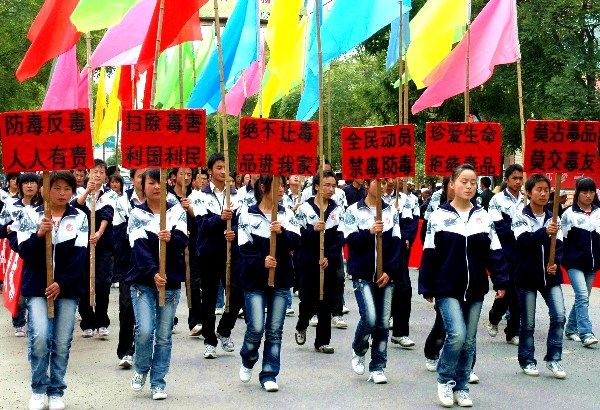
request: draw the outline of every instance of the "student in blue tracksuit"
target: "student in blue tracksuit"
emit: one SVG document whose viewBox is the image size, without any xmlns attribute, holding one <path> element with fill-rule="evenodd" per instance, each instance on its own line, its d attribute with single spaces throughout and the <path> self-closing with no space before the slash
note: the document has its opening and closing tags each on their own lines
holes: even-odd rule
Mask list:
<svg viewBox="0 0 600 410">
<path fill-rule="evenodd" d="M 596 197 L 596 185 L 591 178 L 584 177 L 577 180 L 576 188 L 573 205 L 564 212 L 561 219 L 561 227 L 564 239 L 564 255 L 562 263 L 567 271 L 571 285 L 575 294 L 575 303 L 569 315 L 565 330 L 566 337 L 575 341 L 581 341 L 584 347 L 589 347 L 599 342 L 592 330 L 592 324 L 589 317 L 589 297 L 597 271 L 600 267 L 600 208 L 593 203 Z"/>
<path fill-rule="evenodd" d="M 306 341 L 306 331 L 313 313 L 317 312 L 318 321 L 314 346 L 316 351 L 329 354 L 334 353 L 334 348 L 329 345 L 331 338 L 330 314 L 337 271 L 343 244 L 343 233 L 338 230 L 339 222 L 344 210 L 331 199 L 337 185 L 335 174 L 327 170 L 323 174 L 323 184 L 318 173 L 313 179 L 313 186 L 316 191 L 316 195 L 305 202 L 298 209 L 295 216 L 300 226 L 301 242 L 294 259 L 296 272 L 299 278 L 301 298 L 299 306 L 299 315 L 295 336 L 296 344 L 303 345 Z M 319 260 L 320 252 L 320 234 L 324 230 L 324 242 L 325 256 L 323 260 Z M 320 270 L 321 266 L 324 270 L 323 300 L 320 300 Z M 324 221 L 320 221 L 320 209 L 324 209 Z M 322 188 L 322 199 L 319 193 Z"/>
<path fill-rule="evenodd" d="M 532 174 L 526 182 L 525 187 L 530 203 L 514 221 L 512 226 L 516 240 L 518 263 L 516 267 L 516 284 L 521 312 L 521 325 L 518 355 L 519 363 L 525 374 L 532 376 L 539 376 L 535 357 L 534 338 L 536 303 L 537 293 L 540 292 L 548 308 L 550 320 L 547 342 L 547 352 L 544 358 L 548 368 L 556 378 L 562 379 L 567 376 L 560 363 L 562 355 L 563 336 L 565 321 L 565 308 L 561 285 L 563 281 L 560 266 L 562 255 L 562 234 L 557 223 L 552 223 L 552 212 L 546 208 L 550 194 L 550 182 L 546 176 L 539 174 Z M 549 261 L 551 236 L 557 234 L 555 260 Z"/>
<path fill-rule="evenodd" d="M 259 375 L 259 382 L 267 392 L 274 392 L 279 389 L 276 381 L 280 368 L 280 355 L 283 327 L 286 311 L 287 297 L 293 284 L 292 258 L 291 253 L 297 246 L 299 239 L 299 227 L 293 213 L 279 204 L 283 196 L 284 182 L 282 177 L 280 185 L 274 203 L 272 199 L 272 176 L 261 176 L 256 182 L 254 189 L 256 204 L 242 210 L 239 217 L 238 239 L 240 258 L 240 280 L 245 293 L 245 316 L 247 324 L 243 345 L 240 351 L 242 362 L 239 373 L 241 381 L 247 383 L 251 378 L 252 370 L 259 357 L 259 349 L 263 333 L 265 334 L 262 369 Z M 270 256 L 270 235 L 276 235 L 276 257 Z M 275 268 L 274 287 L 268 286 L 269 269 Z M 277 212 L 277 221 L 271 222 L 272 212 Z"/>
<path fill-rule="evenodd" d="M 352 367 L 355 373 L 362 375 L 365 370 L 365 356 L 369 348 L 369 338 L 371 338 L 371 360 L 369 364 L 370 376 L 368 380 L 378 384 L 388 382 L 384 372 L 387 361 L 387 345 L 389 334 L 389 323 L 394 285 L 393 281 L 397 278 L 402 261 L 400 249 L 401 237 L 398 213 L 394 207 L 377 197 L 377 180 L 367 180 L 367 196 L 347 209 L 340 225 L 348 248 L 348 272 L 352 277 L 355 296 L 358 304 L 360 317 L 352 345 L 353 350 Z M 383 274 L 377 279 L 376 234 L 381 233 L 383 249 Z M 382 202 L 382 220 L 376 220 L 376 210 L 377 200 Z M 386 184 L 383 179 L 381 192 L 385 192 Z"/>
<path fill-rule="evenodd" d="M 28 350 L 32 373 L 31 387 L 33 392 L 29 402 L 29 409 L 43 409 L 46 405 L 46 396 L 49 396 L 49 409 L 63 409 L 65 405 L 62 397 L 66 388 L 64 377 L 66 372 L 75 322 L 75 314 L 84 286 L 84 274 L 87 257 L 88 235 L 88 222 L 85 214 L 69 204 L 76 187 L 74 177 L 70 172 L 61 171 L 50 174 L 49 197 L 51 219 L 44 218 L 44 205 L 25 207 L 21 218 L 13 223 L 12 228 L 17 234 L 19 256 L 23 259 L 22 284 L 22 295 L 27 299 L 28 321 Z M 48 286 L 46 276 L 46 254 L 45 235 L 51 231 L 53 248 L 50 256 L 53 260 L 54 282 Z M 48 318 L 48 300 L 54 300 L 54 318 Z"/>
<path fill-rule="evenodd" d="M 131 261 L 133 268 L 128 273 L 126 283 L 130 285 L 130 289 L 135 319 L 135 338 L 134 375 L 131 381 L 131 386 L 134 391 L 141 391 L 150 372 L 150 386 L 153 400 L 159 400 L 167 398 L 165 377 L 170 365 L 172 345 L 172 326 L 180 295 L 181 283 L 185 281 L 184 249 L 188 245 L 186 212 L 176 200 L 167 202 L 166 219 L 166 230 L 160 230 L 160 204 L 161 190 L 166 189 L 160 182 L 160 171 L 156 169 L 148 169 L 142 176 L 142 185 L 146 202 L 131 209 L 127 230 L 131 249 Z M 165 242 L 166 248 L 166 279 L 159 275 L 159 241 Z M 159 306 L 159 289 L 165 287 L 166 295 L 165 306 Z"/>
<path fill-rule="evenodd" d="M 471 202 L 477 191 L 477 177 L 472 165 L 465 164 L 455 168 L 449 186 L 454 192 L 454 199 L 450 202 L 442 205 L 430 215 L 419 276 L 419 293 L 430 302 L 435 301 L 441 315 L 446 333 L 446 337 L 437 366 L 438 376 L 438 398 L 443 406 L 452 407 L 455 401 L 460 406 L 473 406 L 467 385 L 471 371 L 476 347 L 476 333 L 484 297 L 489 291 L 487 270 L 491 270 L 496 297 L 503 297 L 508 282 L 506 269 L 500 244 L 488 212 Z"/>
</svg>

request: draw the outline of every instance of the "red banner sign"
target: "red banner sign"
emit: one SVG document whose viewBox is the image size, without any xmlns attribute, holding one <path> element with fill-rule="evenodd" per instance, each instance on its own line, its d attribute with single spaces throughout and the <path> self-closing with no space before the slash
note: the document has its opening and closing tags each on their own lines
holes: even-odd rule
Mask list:
<svg viewBox="0 0 600 410">
<path fill-rule="evenodd" d="M 283 176 L 296 175 L 312 175 L 316 172 L 317 162 L 318 123 L 275 119 L 264 119 L 248 117 L 242 117 L 240 122 L 237 168 L 238 173 L 262 174 Z"/>
<path fill-rule="evenodd" d="M 438 122 L 427 122 L 426 127 L 426 140 L 425 171 L 426 175 L 435 176 L 451 175 L 454 169 L 459 165 L 467 163 L 475 167 L 477 174 L 492 176 L 500 175 L 502 171 L 501 153 L 502 139 L 502 129 L 499 123 L 476 122 L 470 123 Z"/>
<path fill-rule="evenodd" d="M 21 287 L 23 260 L 8 246 L 8 240 L 4 239 L 0 241 L 0 268 L 3 274 L 3 286 L 2 293 L 4 306 L 10 311 L 13 317 L 15 317 L 17 313 L 19 300 L 21 292 Z"/>
<path fill-rule="evenodd" d="M 125 168 L 166 168 L 181 167 L 197 168 L 205 166 L 206 156 L 206 110 L 182 110 L 125 110 L 123 114 L 122 137 L 122 163 Z"/>
<path fill-rule="evenodd" d="M 415 129 L 413 124 L 403 125 L 368 127 L 345 127 L 341 128 L 342 148 L 342 177 L 348 180 L 361 179 L 407 177 L 415 175 Z"/>
<path fill-rule="evenodd" d="M 93 152 L 91 135 L 89 110 L 38 111 L 8 112 L 0 114 L 0 131 L 2 142 L 2 158 L 4 173 L 15 172 L 84 169 L 93 167 Z"/>
<path fill-rule="evenodd" d="M 528 173 L 567 173 L 595 175 L 599 172 L 598 153 L 598 137 L 600 133 L 600 122 L 596 121 L 543 121 L 529 120 L 527 124 L 524 166 Z"/>
</svg>

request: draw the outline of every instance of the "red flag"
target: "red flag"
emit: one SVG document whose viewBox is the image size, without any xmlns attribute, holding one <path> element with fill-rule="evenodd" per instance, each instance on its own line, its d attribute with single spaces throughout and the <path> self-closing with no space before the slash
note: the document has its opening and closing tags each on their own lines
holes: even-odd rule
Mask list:
<svg viewBox="0 0 600 410">
<path fill-rule="evenodd" d="M 70 16 L 80 0 L 46 0 L 30 29 L 28 35 L 31 45 L 18 68 L 16 74 L 17 79 L 22 82 L 36 75 L 45 63 L 72 48 L 76 43 L 79 38 L 80 34 L 70 20 Z"/>
<path fill-rule="evenodd" d="M 2 251 L 5 257 L 3 290 L 2 294 L 4 301 L 4 305 L 11 313 L 13 317 L 16 317 L 21 290 L 22 270 L 23 262 L 16 252 L 12 251 L 8 245 L 6 240 L 2 240 Z"/>
<path fill-rule="evenodd" d="M 209 0 L 191 0 L 183 2 L 179 0 L 165 0 L 164 7 L 163 25 L 161 35 L 161 41 L 160 50 L 161 52 L 168 48 L 186 41 L 201 40 L 200 30 L 194 30 L 193 26 L 196 22 L 191 22 L 191 18 L 199 21 L 199 9 Z M 142 72 L 148 69 L 154 62 L 158 29 L 158 20 L 160 9 L 160 1 L 158 1 L 147 33 L 141 49 L 138 64 Z M 192 25 L 192 29 L 187 26 Z"/>
<path fill-rule="evenodd" d="M 133 99 L 132 66 L 122 66 L 121 71 L 119 87 L 118 93 L 118 97 L 121 102 L 122 109 L 132 109 Z"/>
</svg>

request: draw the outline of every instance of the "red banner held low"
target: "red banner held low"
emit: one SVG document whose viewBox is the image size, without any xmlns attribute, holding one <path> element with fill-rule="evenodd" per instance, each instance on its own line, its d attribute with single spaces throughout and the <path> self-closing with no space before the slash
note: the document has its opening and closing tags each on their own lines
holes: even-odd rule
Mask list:
<svg viewBox="0 0 600 410">
<path fill-rule="evenodd" d="M 285 176 L 294 175 L 315 175 L 317 163 L 318 123 L 286 120 L 243 117 L 240 122 L 237 168 L 237 173 L 261 174 Z"/>
<path fill-rule="evenodd" d="M 567 173 L 591 175 L 598 175 L 600 165 L 598 161 L 598 137 L 600 133 L 600 121 L 547 121 L 529 120 L 527 124 L 524 166 L 527 173 Z"/>
<path fill-rule="evenodd" d="M 0 241 L 0 267 L 3 272 L 3 284 L 2 288 L 3 304 L 11 313 L 14 318 L 17 315 L 19 299 L 21 294 L 21 287 L 23 262 L 19 255 L 10 248 L 8 244 L 8 240 L 4 239 Z"/>
<path fill-rule="evenodd" d="M 94 159 L 91 140 L 90 119 L 89 109 L 81 110 L 37 111 L 8 112 L 0 114 L 0 131 L 2 142 L 2 160 L 5 173 L 14 172 L 63 170 L 92 168 Z"/>
<path fill-rule="evenodd" d="M 502 129 L 499 123 L 476 122 L 470 123 L 443 122 L 427 122 L 426 127 L 426 140 L 425 171 L 426 175 L 435 176 L 443 176 L 450 175 L 457 166 L 467 163 L 473 165 L 479 175 L 497 176 L 502 173 L 501 149 L 502 145 Z"/>
<path fill-rule="evenodd" d="M 205 110 L 196 109 L 192 110 L 180 109 L 178 110 L 124 110 L 123 114 L 122 135 L 122 163 L 125 168 L 163 168 L 184 167 L 195 168 L 204 167 L 206 160 L 206 114 Z"/>
<path fill-rule="evenodd" d="M 415 175 L 415 129 L 413 124 L 397 125 L 369 127 L 345 127 L 341 128 L 342 148 L 342 177 L 348 180 L 361 179 L 408 177 Z"/>
</svg>

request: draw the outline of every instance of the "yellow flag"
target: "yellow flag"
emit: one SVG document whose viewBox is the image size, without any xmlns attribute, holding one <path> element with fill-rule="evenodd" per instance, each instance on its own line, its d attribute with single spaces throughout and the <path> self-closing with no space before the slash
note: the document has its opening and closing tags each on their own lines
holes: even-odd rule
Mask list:
<svg viewBox="0 0 600 410">
<path fill-rule="evenodd" d="M 104 113 L 106 108 L 106 102 L 105 79 L 106 75 L 105 68 L 101 67 L 99 80 L 98 85 L 96 100 L 94 119 L 94 131 L 93 138 L 94 144 L 101 144 L 97 139 L 104 117 Z"/>
<path fill-rule="evenodd" d="M 410 44 L 407 50 L 406 57 L 410 77 L 411 77 L 418 89 L 425 87 L 424 80 L 433 70 L 450 52 L 454 43 L 459 41 L 466 27 L 467 21 L 468 0 L 428 0 L 410 22 Z"/>
<path fill-rule="evenodd" d="M 121 67 L 118 66 L 114 79 L 110 94 L 108 100 L 108 105 L 105 111 L 103 120 L 98 132 L 95 136 L 95 140 L 97 144 L 103 144 L 109 136 L 114 135 L 117 129 L 121 105 L 118 95 L 121 71 Z"/>
</svg>

